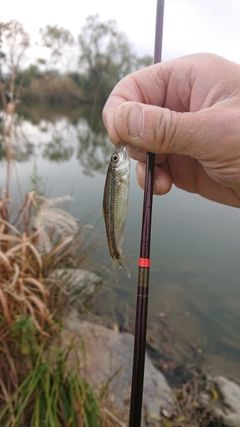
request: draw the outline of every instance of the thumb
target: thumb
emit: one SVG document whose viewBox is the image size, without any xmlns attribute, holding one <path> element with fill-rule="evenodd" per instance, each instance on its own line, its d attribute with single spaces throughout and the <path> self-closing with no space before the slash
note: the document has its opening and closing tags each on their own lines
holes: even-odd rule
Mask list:
<svg viewBox="0 0 240 427">
<path fill-rule="evenodd" d="M 111 125 L 108 124 L 109 138 L 115 143 L 121 140 L 145 151 L 149 151 L 158 154 L 163 153 L 171 154 L 171 153 L 187 155 L 194 158 L 199 158 L 200 153 L 206 149 L 210 149 L 209 140 L 213 142 L 213 135 L 211 136 L 212 129 L 216 129 L 214 125 L 214 120 L 219 121 L 219 116 L 213 112 L 210 113 L 207 108 L 196 112 L 185 112 L 183 113 L 172 111 L 166 108 L 138 103 L 128 102 L 124 102 L 119 106 L 111 120 Z M 214 137 L 216 140 L 216 131 Z"/>
</svg>

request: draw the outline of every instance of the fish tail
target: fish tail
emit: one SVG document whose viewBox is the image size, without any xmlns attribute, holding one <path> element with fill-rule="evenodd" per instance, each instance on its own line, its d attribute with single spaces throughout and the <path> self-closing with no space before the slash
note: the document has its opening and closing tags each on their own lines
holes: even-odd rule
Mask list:
<svg viewBox="0 0 240 427">
<path fill-rule="evenodd" d="M 131 276 L 130 270 L 129 269 L 124 259 L 125 258 L 120 258 L 122 259 L 116 259 L 112 261 L 112 263 L 113 275 L 116 282 L 120 281 L 119 280 L 119 269 L 122 268 L 126 275 L 130 278 Z"/>
</svg>

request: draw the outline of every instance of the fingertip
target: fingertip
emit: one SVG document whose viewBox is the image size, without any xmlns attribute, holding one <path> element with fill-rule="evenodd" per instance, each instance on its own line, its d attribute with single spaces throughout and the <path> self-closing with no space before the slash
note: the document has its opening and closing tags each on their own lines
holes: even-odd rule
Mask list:
<svg viewBox="0 0 240 427">
<path fill-rule="evenodd" d="M 109 127 L 108 119 L 107 116 L 107 112 L 106 107 L 105 105 L 102 111 L 102 120 L 107 131 L 108 131 Z"/>
<path fill-rule="evenodd" d="M 171 190 L 172 184 L 172 179 L 169 173 L 163 169 L 160 169 L 162 168 L 156 166 L 155 169 L 154 174 L 154 178 L 153 193 L 157 195 L 162 195 L 166 194 Z"/>
<path fill-rule="evenodd" d="M 158 166 L 155 166 L 154 172 L 154 176 L 153 193 L 156 195 L 162 195 L 167 194 L 170 190 L 172 186 L 172 179 L 169 173 L 165 170 Z M 144 189 L 145 183 L 145 179 L 146 163 L 142 162 L 138 162 L 136 165 L 136 169 L 137 179 L 139 186 L 143 189 Z"/>
<path fill-rule="evenodd" d="M 115 105 L 111 105 L 111 101 L 107 102 L 102 111 L 102 119 L 108 133 L 109 138 L 114 145 L 116 145 L 120 140 L 123 141 L 127 142 L 125 138 L 124 137 L 124 125 L 122 120 L 122 126 L 116 126 L 117 121 L 118 122 L 117 118 L 119 114 L 118 109 L 122 106 Z"/>
<path fill-rule="evenodd" d="M 147 163 L 138 161 L 136 165 L 136 174 L 138 183 L 141 188 L 144 189 L 145 181 L 145 176 L 146 164 Z"/>
</svg>

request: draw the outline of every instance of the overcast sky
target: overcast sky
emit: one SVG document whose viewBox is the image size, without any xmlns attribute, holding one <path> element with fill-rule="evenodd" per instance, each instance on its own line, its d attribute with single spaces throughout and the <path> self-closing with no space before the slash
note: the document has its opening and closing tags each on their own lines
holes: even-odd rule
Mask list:
<svg viewBox="0 0 240 427">
<path fill-rule="evenodd" d="M 49 25 L 58 25 L 70 30 L 74 36 L 79 34 L 87 16 L 91 14 L 99 14 L 102 20 L 115 19 L 118 25 L 118 29 L 125 32 L 135 48 L 137 55 L 153 54 L 155 24 L 156 0 L 141 1 L 137 0 L 121 0 L 117 1 L 111 0 L 69 0 L 60 2 L 59 0 L 42 0 L 34 3 L 27 0 L 15 0 L 13 1 L 5 2 L 0 13 L 0 19 L 5 22 L 11 19 L 16 19 L 24 24 L 25 30 L 29 32 L 33 43 L 37 41 L 39 28 Z M 163 51 L 163 60 L 169 59 L 191 53 L 206 51 L 216 53 L 236 62 L 240 63 L 240 0 L 165 0 Z"/>
</svg>

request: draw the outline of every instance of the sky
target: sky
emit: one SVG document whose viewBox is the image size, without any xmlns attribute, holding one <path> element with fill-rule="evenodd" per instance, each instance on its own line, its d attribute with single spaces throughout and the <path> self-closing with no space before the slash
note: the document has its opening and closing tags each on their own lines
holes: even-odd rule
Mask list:
<svg viewBox="0 0 240 427">
<path fill-rule="evenodd" d="M 33 45 L 39 38 L 39 29 L 48 25 L 57 25 L 70 30 L 75 37 L 79 34 L 87 16 L 93 14 L 99 14 L 101 20 L 113 19 L 117 21 L 118 29 L 126 33 L 135 50 L 138 55 L 153 54 L 154 48 L 155 19 L 156 9 L 156 0 L 141 1 L 137 0 L 122 0 L 118 1 L 110 0 L 69 0 L 60 2 L 59 0 L 42 0 L 38 2 L 31 2 L 27 0 L 15 0 L 5 2 L 0 12 L 0 20 L 5 22 L 11 19 L 15 19 L 23 23 L 26 31 L 30 33 Z M 162 59 L 165 60 L 197 52 L 213 52 L 240 64 L 240 0 L 165 0 L 163 40 L 163 52 Z"/>
</svg>

